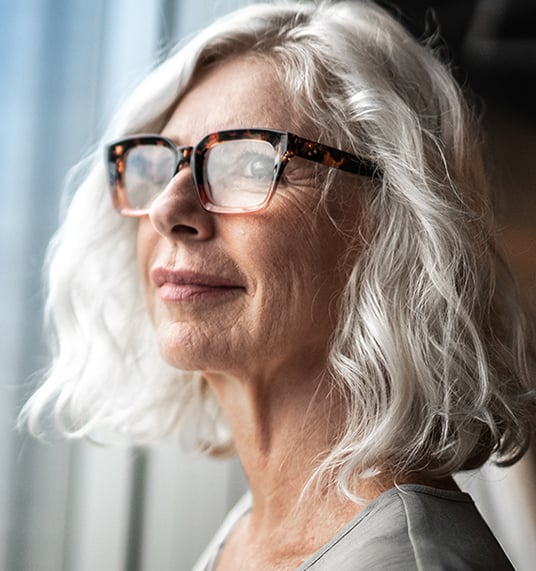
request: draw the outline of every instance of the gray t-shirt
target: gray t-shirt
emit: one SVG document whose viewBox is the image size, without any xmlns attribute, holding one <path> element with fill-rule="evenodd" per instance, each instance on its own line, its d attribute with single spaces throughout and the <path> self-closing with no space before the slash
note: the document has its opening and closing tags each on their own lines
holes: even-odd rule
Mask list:
<svg viewBox="0 0 536 571">
<path fill-rule="evenodd" d="M 470 496 L 462 492 L 441 490 L 421 485 L 404 484 L 385 492 L 373 501 L 327 543 L 304 562 L 296 571 L 403 571 L 416 570 L 431 571 L 435 570 L 450 571 L 494 571 L 513 570 L 512 566 L 476 508 Z M 248 493 L 229 514 L 224 523 L 192 571 L 213 571 L 221 548 L 236 522 L 250 510 L 251 498 Z"/>
</svg>

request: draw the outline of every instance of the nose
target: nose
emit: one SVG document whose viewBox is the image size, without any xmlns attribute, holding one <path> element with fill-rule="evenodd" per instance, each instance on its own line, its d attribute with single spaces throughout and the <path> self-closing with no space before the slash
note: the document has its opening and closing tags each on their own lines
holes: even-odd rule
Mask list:
<svg viewBox="0 0 536 571">
<path fill-rule="evenodd" d="M 181 161 L 177 168 L 176 173 L 162 193 L 153 201 L 149 211 L 149 217 L 155 230 L 164 237 L 172 241 L 183 239 L 208 240 L 214 235 L 214 215 L 203 208 L 198 198 L 188 161 Z"/>
</svg>

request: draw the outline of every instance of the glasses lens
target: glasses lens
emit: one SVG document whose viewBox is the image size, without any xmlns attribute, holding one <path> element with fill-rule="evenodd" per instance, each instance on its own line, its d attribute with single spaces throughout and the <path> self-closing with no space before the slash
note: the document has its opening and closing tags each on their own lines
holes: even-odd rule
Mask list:
<svg viewBox="0 0 536 571">
<path fill-rule="evenodd" d="M 160 145 L 148 144 L 138 146 L 129 150 L 125 158 L 124 184 L 126 196 L 130 207 L 136 209 L 144 209 L 149 208 L 152 202 L 165 188 L 173 176 L 176 166 L 176 159 L 175 154 L 171 149 Z"/>
<path fill-rule="evenodd" d="M 260 207 L 268 197 L 277 167 L 277 153 L 271 143 L 265 141 L 244 139 L 222 142 L 209 149 L 205 157 L 204 168 L 204 179 L 206 184 L 209 201 L 215 206 L 250 209 Z"/>
</svg>

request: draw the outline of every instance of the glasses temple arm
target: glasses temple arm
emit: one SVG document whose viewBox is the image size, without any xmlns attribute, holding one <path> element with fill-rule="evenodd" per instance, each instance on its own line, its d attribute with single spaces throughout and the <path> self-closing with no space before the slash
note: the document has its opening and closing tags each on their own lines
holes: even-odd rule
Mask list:
<svg viewBox="0 0 536 571">
<path fill-rule="evenodd" d="M 382 172 L 380 168 L 372 162 L 341 150 L 308 140 L 298 136 L 289 133 L 287 149 L 296 156 L 322 164 L 329 167 L 334 168 L 372 178 L 382 176 Z"/>
</svg>

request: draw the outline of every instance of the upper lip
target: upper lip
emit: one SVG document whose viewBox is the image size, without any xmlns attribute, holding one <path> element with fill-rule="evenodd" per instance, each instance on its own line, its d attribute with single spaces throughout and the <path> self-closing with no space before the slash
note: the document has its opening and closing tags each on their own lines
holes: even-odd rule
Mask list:
<svg viewBox="0 0 536 571">
<path fill-rule="evenodd" d="M 196 285 L 212 287 L 244 287 L 235 280 L 222 275 L 212 274 L 208 274 L 192 270 L 182 269 L 171 269 L 162 267 L 158 267 L 151 271 L 151 277 L 154 284 L 159 288 L 166 283 L 178 285 Z"/>
</svg>

